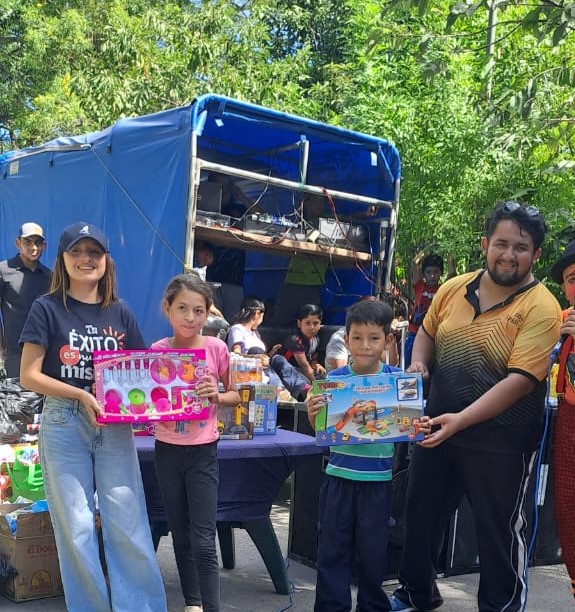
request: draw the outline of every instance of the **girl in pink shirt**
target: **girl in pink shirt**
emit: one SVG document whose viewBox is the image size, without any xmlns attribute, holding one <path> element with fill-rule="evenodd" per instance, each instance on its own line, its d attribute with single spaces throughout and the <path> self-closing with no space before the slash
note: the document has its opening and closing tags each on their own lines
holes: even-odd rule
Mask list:
<svg viewBox="0 0 575 612">
<path fill-rule="evenodd" d="M 164 294 L 162 305 L 173 329 L 173 336 L 157 341 L 151 348 L 205 349 L 208 374 L 198 382 L 197 393 L 210 400 L 209 417 L 204 421 L 178 421 L 158 423 L 156 431 L 155 462 L 159 483 L 173 541 L 174 551 L 187 612 L 220 612 L 219 579 L 219 564 L 215 545 L 218 481 L 217 441 L 217 408 L 218 404 L 235 405 L 241 400 L 231 380 L 229 355 L 226 344 L 218 338 L 200 335 L 213 300 L 209 285 L 194 274 L 183 274 L 175 277 L 169 282 Z M 223 385 L 224 392 L 218 392 L 218 381 Z"/>
</svg>

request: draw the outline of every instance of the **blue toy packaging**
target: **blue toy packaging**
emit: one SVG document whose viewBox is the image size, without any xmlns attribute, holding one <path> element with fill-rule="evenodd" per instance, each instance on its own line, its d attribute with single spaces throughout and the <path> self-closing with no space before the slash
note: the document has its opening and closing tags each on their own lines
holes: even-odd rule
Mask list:
<svg viewBox="0 0 575 612">
<path fill-rule="evenodd" d="M 277 406 L 277 391 L 275 385 L 259 384 L 255 384 L 252 388 L 252 396 L 249 401 L 253 402 L 254 416 L 254 435 L 276 434 Z"/>
<path fill-rule="evenodd" d="M 313 392 L 324 396 L 326 403 L 316 418 L 316 443 L 321 446 L 334 445 L 353 445 L 371 443 L 410 441 L 422 440 L 423 436 L 419 428 L 424 406 L 422 381 L 421 374 L 397 372 L 365 376 L 346 376 L 314 381 Z"/>
</svg>

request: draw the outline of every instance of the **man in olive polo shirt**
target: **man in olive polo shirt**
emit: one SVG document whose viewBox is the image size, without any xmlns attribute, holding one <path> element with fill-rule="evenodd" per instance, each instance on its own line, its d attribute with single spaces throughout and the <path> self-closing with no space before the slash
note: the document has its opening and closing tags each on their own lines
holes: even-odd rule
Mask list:
<svg viewBox="0 0 575 612">
<path fill-rule="evenodd" d="M 9 378 L 19 377 L 21 350 L 19 343 L 19 337 L 30 308 L 35 299 L 48 291 L 51 277 L 51 270 L 42 264 L 39 260 L 46 247 L 46 243 L 42 227 L 34 222 L 27 222 L 22 225 L 18 236 L 15 242 L 18 252 L 13 258 L 0 262 L 0 308 L 2 316 L 2 335 L 0 341 L 0 357 L 4 362 L 6 373 Z"/>
</svg>

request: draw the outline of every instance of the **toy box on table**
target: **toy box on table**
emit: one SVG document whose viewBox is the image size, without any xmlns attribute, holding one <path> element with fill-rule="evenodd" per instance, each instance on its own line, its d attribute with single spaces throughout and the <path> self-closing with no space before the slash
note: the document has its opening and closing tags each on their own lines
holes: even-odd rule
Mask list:
<svg viewBox="0 0 575 612">
<path fill-rule="evenodd" d="M 217 425 L 219 434 L 221 439 L 248 440 L 253 438 L 254 424 L 254 409 L 253 404 L 250 400 L 252 389 L 251 385 L 240 385 L 237 389 L 240 396 L 240 402 L 234 406 L 225 406 L 219 405 L 217 414 L 218 418 Z"/>
<path fill-rule="evenodd" d="M 314 381 L 313 392 L 324 395 L 326 403 L 316 418 L 316 441 L 318 445 L 352 445 L 357 444 L 423 440 L 423 435 L 419 429 L 420 420 L 423 415 L 423 390 L 421 374 L 408 374 L 398 372 L 393 373 L 364 376 L 346 376 Z"/>
<path fill-rule="evenodd" d="M 250 398 L 253 402 L 254 408 L 254 435 L 276 434 L 277 408 L 277 390 L 274 385 L 262 384 L 254 384 L 252 387 L 252 393 Z"/>
<path fill-rule="evenodd" d="M 276 430 L 277 410 L 277 389 L 272 385 L 256 383 L 241 385 L 237 387 L 241 400 L 236 406 L 218 406 L 218 430 L 222 439 L 252 439 L 253 435 L 270 434 L 275 434 Z"/>
<path fill-rule="evenodd" d="M 94 351 L 95 385 L 96 397 L 104 409 L 104 414 L 97 418 L 99 422 L 109 423 L 118 422 L 139 423 L 153 421 L 207 419 L 209 415 L 209 401 L 197 395 L 196 386 L 200 378 L 206 374 L 206 364 L 205 349 L 166 349 L 160 350 Z"/>
<path fill-rule="evenodd" d="M 49 512 L 40 512 L 20 514 L 17 519 L 16 533 L 12 532 L 5 515 L 28 505 L 26 504 L 1 504 L 0 509 L 0 555 L 4 561 L 15 569 L 18 574 L 1 583 L 0 592 L 14 601 L 21 601 L 63 595 L 63 590 L 59 567 L 57 551 Z"/>
</svg>

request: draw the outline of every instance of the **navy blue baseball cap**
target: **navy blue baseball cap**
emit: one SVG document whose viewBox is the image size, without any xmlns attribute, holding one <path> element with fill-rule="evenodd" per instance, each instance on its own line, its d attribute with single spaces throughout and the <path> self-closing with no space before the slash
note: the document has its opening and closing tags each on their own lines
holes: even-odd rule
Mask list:
<svg viewBox="0 0 575 612">
<path fill-rule="evenodd" d="M 59 254 L 69 250 L 74 244 L 83 239 L 88 238 L 97 242 L 105 252 L 109 252 L 108 241 L 104 233 L 96 226 L 86 222 L 80 221 L 69 226 L 64 229 L 60 238 L 58 252 Z"/>
</svg>

